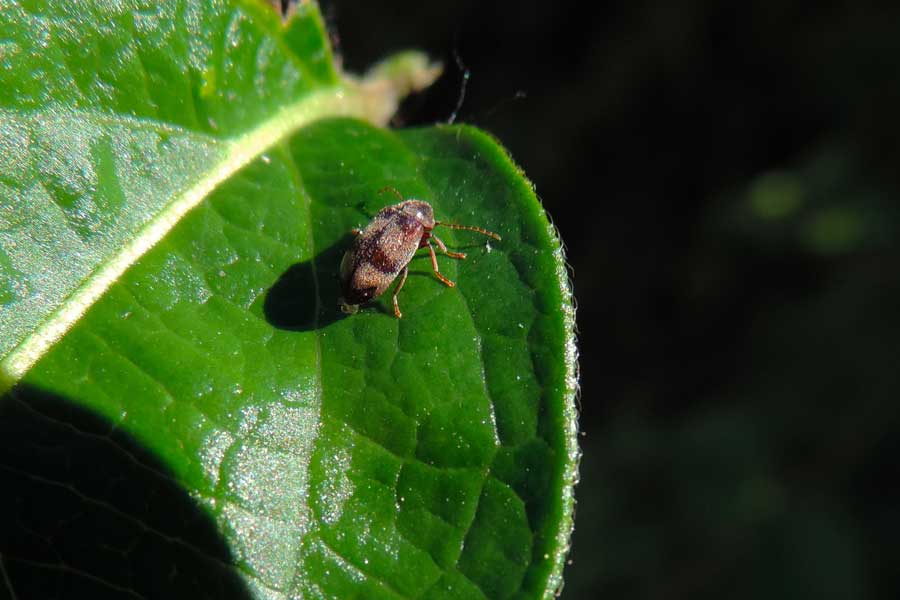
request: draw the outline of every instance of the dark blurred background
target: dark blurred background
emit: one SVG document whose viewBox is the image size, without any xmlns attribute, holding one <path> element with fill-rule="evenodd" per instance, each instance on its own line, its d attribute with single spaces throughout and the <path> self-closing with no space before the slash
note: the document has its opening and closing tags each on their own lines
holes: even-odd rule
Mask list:
<svg viewBox="0 0 900 600">
<path fill-rule="evenodd" d="M 458 0 L 454 2 L 320 0 L 347 68 L 359 72 L 394 50 L 418 47 L 448 65 L 445 75 L 431 90 L 405 103 L 398 120 L 406 126 L 446 121 L 456 104 L 463 78 L 453 53 L 472 71 L 459 119 L 495 133 L 526 172 L 563 237 L 574 273 L 581 347 L 583 456 L 574 542 L 563 598 L 900 598 L 900 520 L 897 452 L 900 448 L 900 310 L 900 194 L 900 2 L 803 3 L 768 0 L 737 4 L 714 1 L 539 2 Z"/>
</svg>

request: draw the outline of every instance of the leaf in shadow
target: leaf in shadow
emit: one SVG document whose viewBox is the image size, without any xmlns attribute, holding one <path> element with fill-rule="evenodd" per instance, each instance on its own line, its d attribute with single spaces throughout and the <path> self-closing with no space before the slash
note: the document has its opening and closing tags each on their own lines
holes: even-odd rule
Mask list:
<svg viewBox="0 0 900 600">
<path fill-rule="evenodd" d="M 353 236 L 349 233 L 313 258 L 293 265 L 284 272 L 266 294 L 263 309 L 266 320 L 272 325 L 280 329 L 295 331 L 310 331 L 330 324 L 347 316 L 338 309 L 339 287 L 338 275 L 342 256 L 352 242 Z"/>
<path fill-rule="evenodd" d="M 7 594 L 19 598 L 77 597 L 82 598 L 217 598 L 239 599 L 251 597 L 212 519 L 169 474 L 163 465 L 122 430 L 62 397 L 28 386 L 17 387 L 0 399 L 0 501 L 0 560 Z"/>
</svg>

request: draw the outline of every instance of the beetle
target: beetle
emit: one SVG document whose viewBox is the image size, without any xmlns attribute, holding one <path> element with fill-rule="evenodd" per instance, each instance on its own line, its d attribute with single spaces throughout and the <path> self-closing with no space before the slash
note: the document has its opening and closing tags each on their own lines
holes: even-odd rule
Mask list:
<svg viewBox="0 0 900 600">
<path fill-rule="evenodd" d="M 364 229 L 351 231 L 355 236 L 353 244 L 343 257 L 340 267 L 340 275 L 342 296 L 338 302 L 342 312 L 349 314 L 357 313 L 359 305 L 382 295 L 399 274 L 399 281 L 392 296 L 394 313 L 398 319 L 403 317 L 398 302 L 398 294 L 405 283 L 408 273 L 408 265 L 418 249 L 428 247 L 434 273 L 439 280 L 450 288 L 456 284 L 444 276 L 439 269 L 434 248 L 429 241 L 433 240 L 442 252 L 451 258 L 465 259 L 467 254 L 449 251 L 445 245 L 432 231 L 436 226 L 474 231 L 499 241 L 500 235 L 479 227 L 435 221 L 433 207 L 426 200 L 406 199 L 395 189 L 388 186 L 378 192 L 392 191 L 402 202 L 382 208 Z"/>
</svg>

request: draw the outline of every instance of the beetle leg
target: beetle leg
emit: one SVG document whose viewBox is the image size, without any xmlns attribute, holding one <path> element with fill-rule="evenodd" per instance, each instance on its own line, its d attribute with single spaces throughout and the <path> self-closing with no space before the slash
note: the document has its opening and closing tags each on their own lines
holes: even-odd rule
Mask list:
<svg viewBox="0 0 900 600">
<path fill-rule="evenodd" d="M 426 244 L 429 250 L 430 255 L 433 268 L 435 274 L 443 283 L 449 287 L 454 287 L 455 283 L 444 276 L 439 270 L 435 252 L 433 246 L 426 240 Z"/>
<path fill-rule="evenodd" d="M 450 257 L 460 259 L 465 259 L 467 254 L 449 251 L 443 242 L 435 235 L 431 234 L 430 238 L 431 237 L 436 243 L 443 253 Z"/>
<path fill-rule="evenodd" d="M 408 273 L 408 267 L 404 267 L 400 276 L 400 280 L 394 290 L 393 297 L 393 306 L 395 315 L 398 319 L 402 318 L 402 314 L 399 308 L 398 298 L 398 294 L 401 289 L 405 283 Z"/>
</svg>

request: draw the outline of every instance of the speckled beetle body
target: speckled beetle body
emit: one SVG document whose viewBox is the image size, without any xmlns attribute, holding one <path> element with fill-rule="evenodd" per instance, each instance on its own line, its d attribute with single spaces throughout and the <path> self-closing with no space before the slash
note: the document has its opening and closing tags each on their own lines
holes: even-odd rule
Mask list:
<svg viewBox="0 0 900 600">
<path fill-rule="evenodd" d="M 404 284 L 408 273 L 408 265 L 418 249 L 425 247 L 429 248 L 433 270 L 438 279 L 450 287 L 456 285 L 440 273 L 434 249 L 429 240 L 433 239 L 443 253 L 453 258 L 464 259 L 466 254 L 448 251 L 443 242 L 431 232 L 438 226 L 474 231 L 499 240 L 499 235 L 480 228 L 435 221 L 433 209 L 429 203 L 421 200 L 409 199 L 382 209 L 362 231 L 353 231 L 356 235 L 353 245 L 344 255 L 340 268 L 342 295 L 340 302 L 341 310 L 346 313 L 355 313 L 360 305 L 382 295 L 399 274 L 400 278 L 393 294 L 394 312 L 397 318 L 403 317 L 396 297 Z M 402 201 L 402 196 L 392 188 L 383 188 L 394 192 Z"/>
</svg>

